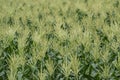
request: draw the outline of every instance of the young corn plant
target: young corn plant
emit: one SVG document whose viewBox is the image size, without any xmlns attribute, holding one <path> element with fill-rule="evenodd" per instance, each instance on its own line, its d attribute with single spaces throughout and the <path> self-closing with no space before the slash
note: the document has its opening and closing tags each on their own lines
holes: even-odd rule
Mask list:
<svg viewBox="0 0 120 80">
<path fill-rule="evenodd" d="M 47 76 L 46 72 L 44 72 L 40 71 L 38 74 L 39 80 L 46 80 L 46 76 Z"/>
<path fill-rule="evenodd" d="M 71 60 L 70 65 L 71 63 L 71 68 L 76 77 L 76 80 L 80 80 L 78 78 L 79 69 L 80 65 L 80 60 L 76 57 L 78 56 L 74 54 L 73 56 L 72 53 L 70 58 Z"/>
<path fill-rule="evenodd" d="M 98 41 L 95 43 L 94 44 L 93 54 L 92 55 L 95 62 L 99 59 L 100 59 L 101 52 L 100 54 L 99 49 L 99 42 Z"/>
<path fill-rule="evenodd" d="M 64 61 L 61 65 L 61 69 L 60 69 L 65 77 L 65 80 L 68 80 L 69 78 L 69 76 L 71 72 L 71 64 L 68 60 L 68 58 L 69 57 L 65 56 Z"/>
<path fill-rule="evenodd" d="M 105 51 L 101 54 L 101 55 L 103 62 L 106 63 L 109 61 L 109 51 L 107 50 Z"/>
<path fill-rule="evenodd" d="M 55 67 L 54 63 L 50 58 L 47 62 L 46 60 L 45 66 L 46 64 L 47 72 L 47 73 L 49 77 L 49 79 L 52 79 L 50 80 L 54 79 L 54 77 L 52 78 L 53 75 L 56 67 Z"/>
<path fill-rule="evenodd" d="M 111 77 L 113 73 L 111 71 L 111 64 L 110 66 L 105 64 L 103 65 L 105 66 L 101 66 L 101 70 L 103 71 L 100 72 L 101 76 L 100 74 L 101 79 L 108 79 L 106 80 L 111 79 L 113 78 Z"/>
<path fill-rule="evenodd" d="M 23 66 L 24 68 L 25 62 L 25 58 L 22 56 L 13 54 L 13 55 L 10 56 L 10 59 L 8 59 L 9 65 L 8 78 L 10 80 L 16 80 L 17 78 L 18 67 Z M 19 76 L 19 75 L 18 74 L 18 76 Z"/>
<path fill-rule="evenodd" d="M 115 67 L 116 67 L 119 72 L 120 68 L 120 54 L 118 52 L 118 56 L 117 61 L 116 59 L 113 63 Z"/>
</svg>

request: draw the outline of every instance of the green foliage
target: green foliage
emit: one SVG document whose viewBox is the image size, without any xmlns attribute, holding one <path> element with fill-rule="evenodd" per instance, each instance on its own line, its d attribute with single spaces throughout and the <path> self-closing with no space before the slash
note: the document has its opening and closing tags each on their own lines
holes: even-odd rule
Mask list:
<svg viewBox="0 0 120 80">
<path fill-rule="evenodd" d="M 0 58 L 0 80 L 119 80 L 120 78 L 120 0 L 56 0 L 14 0 L 16 1 L 10 0 L 0 0 Z"/>
</svg>

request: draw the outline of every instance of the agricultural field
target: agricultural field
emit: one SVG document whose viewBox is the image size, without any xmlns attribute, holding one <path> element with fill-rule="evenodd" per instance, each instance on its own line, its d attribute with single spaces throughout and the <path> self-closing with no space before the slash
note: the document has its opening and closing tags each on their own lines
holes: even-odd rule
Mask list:
<svg viewBox="0 0 120 80">
<path fill-rule="evenodd" d="M 120 0 L 0 0 L 0 80 L 120 80 Z"/>
</svg>

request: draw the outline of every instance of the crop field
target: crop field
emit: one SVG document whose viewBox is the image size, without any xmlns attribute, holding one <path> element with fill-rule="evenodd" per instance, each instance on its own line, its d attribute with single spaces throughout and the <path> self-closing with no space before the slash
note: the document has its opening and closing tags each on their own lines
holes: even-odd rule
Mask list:
<svg viewBox="0 0 120 80">
<path fill-rule="evenodd" d="M 0 80 L 120 80 L 120 0 L 0 0 Z"/>
</svg>

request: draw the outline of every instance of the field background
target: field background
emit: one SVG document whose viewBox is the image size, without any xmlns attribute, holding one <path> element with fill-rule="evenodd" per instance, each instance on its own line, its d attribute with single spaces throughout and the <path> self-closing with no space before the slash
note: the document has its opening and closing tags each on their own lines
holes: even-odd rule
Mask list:
<svg viewBox="0 0 120 80">
<path fill-rule="evenodd" d="M 120 0 L 0 0 L 0 80 L 120 80 Z"/>
</svg>

